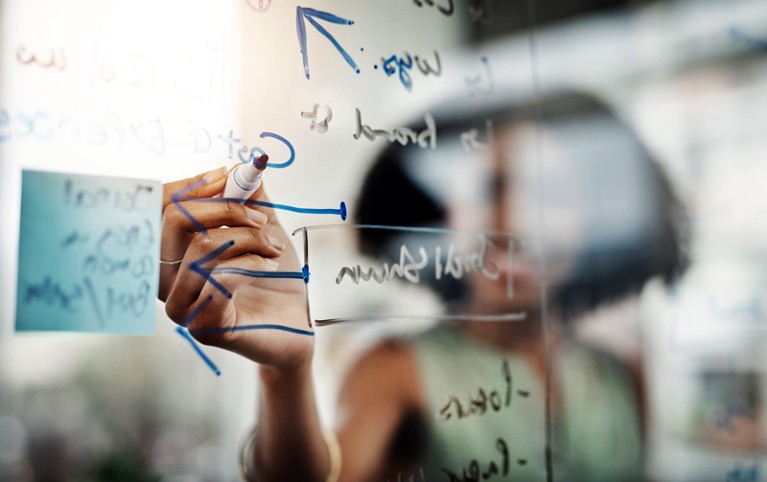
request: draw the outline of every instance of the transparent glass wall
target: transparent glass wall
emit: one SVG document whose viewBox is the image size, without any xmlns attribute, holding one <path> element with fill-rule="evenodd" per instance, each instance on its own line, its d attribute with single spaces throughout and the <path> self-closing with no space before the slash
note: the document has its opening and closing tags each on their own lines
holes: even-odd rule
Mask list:
<svg viewBox="0 0 767 482">
<path fill-rule="evenodd" d="M 767 174 L 761 92 L 767 84 L 767 4 L 759 1 L 537 1 L 461 0 L 305 3 L 245 0 L 226 2 L 1 2 L 0 7 L 0 283 L 0 477 L 4 480 L 126 480 L 239 481 L 238 448 L 255 423 L 265 388 L 251 352 L 215 348 L 236 331 L 244 344 L 291 348 L 297 338 L 313 348 L 312 377 L 321 424 L 337 432 L 347 480 L 702 481 L 757 481 L 765 479 L 765 245 L 763 173 Z M 270 158 L 262 180 L 269 197 L 244 205 L 275 219 L 296 254 L 269 275 L 236 257 L 224 272 L 213 269 L 238 234 L 230 219 L 209 223 L 178 206 L 221 206 L 220 194 L 166 188 L 164 201 L 146 201 L 152 218 L 145 238 L 154 250 L 140 274 L 158 292 L 141 298 L 114 277 L 95 284 L 86 281 L 89 268 L 132 266 L 129 243 L 78 262 L 72 245 L 90 246 L 85 231 L 123 233 L 119 201 L 90 216 L 70 207 L 72 182 L 83 182 L 78 208 L 101 195 L 97 183 L 137 182 L 156 187 L 218 168 L 243 166 L 264 153 Z M 204 250 L 176 264 L 200 285 L 183 304 L 169 302 L 158 259 L 173 233 L 169 205 Z M 109 316 L 137 310 L 131 321 L 108 329 L 93 322 L 99 303 L 87 302 L 87 288 L 112 300 Z M 32 183 L 32 171 L 48 172 L 69 197 Z M 294 318 L 256 316 L 264 306 Z M 239 311 L 232 326 L 220 321 L 230 308 Z M 300 294 L 278 303 L 284 290 Z"/>
</svg>

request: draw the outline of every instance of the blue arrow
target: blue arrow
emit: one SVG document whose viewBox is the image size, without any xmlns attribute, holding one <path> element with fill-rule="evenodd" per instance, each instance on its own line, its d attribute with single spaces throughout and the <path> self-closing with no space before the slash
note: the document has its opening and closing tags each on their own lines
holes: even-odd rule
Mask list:
<svg viewBox="0 0 767 482">
<path fill-rule="evenodd" d="M 235 244 L 234 240 L 230 240 L 220 246 L 210 253 L 202 257 L 190 264 L 190 269 L 208 281 L 225 296 L 231 300 L 233 294 L 211 276 L 214 272 L 219 273 L 226 273 L 250 277 L 263 278 L 273 278 L 300 279 L 308 284 L 310 275 L 308 266 L 305 264 L 301 271 L 278 271 L 274 272 L 268 271 L 256 271 L 237 268 L 217 268 L 212 270 L 201 267 L 203 264 L 216 258 L 225 251 Z"/>
<path fill-rule="evenodd" d="M 345 51 L 334 37 L 323 27 L 319 24 L 315 18 L 332 23 L 346 25 L 354 25 L 353 21 L 339 17 L 329 12 L 308 8 L 298 6 L 296 16 L 296 26 L 299 44 L 301 50 L 306 78 L 310 78 L 305 20 L 307 21 L 317 29 L 317 31 L 327 38 L 344 58 L 349 65 L 356 73 L 360 73 L 360 70 L 349 54 Z"/>
</svg>

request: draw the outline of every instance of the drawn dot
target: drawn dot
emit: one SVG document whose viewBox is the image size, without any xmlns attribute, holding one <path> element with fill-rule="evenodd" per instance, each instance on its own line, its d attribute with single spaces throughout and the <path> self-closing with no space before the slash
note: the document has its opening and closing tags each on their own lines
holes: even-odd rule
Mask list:
<svg viewBox="0 0 767 482">
<path fill-rule="evenodd" d="M 361 52 L 364 52 L 364 48 L 362 46 L 360 49 Z"/>
<path fill-rule="evenodd" d="M 360 69 L 357 69 L 356 72 L 358 74 L 361 72 Z"/>
<path fill-rule="evenodd" d="M 517 461 L 519 465 L 526 465 L 527 461 L 526 459 L 518 459 Z"/>
<path fill-rule="evenodd" d="M 378 70 L 376 69 L 378 69 L 378 65 L 376 65 L 378 64 L 374 65 L 374 69 Z"/>
</svg>

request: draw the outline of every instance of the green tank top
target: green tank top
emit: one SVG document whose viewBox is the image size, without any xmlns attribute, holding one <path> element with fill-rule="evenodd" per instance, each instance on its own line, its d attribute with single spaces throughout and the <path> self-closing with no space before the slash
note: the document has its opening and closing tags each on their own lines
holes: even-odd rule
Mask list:
<svg viewBox="0 0 767 482">
<path fill-rule="evenodd" d="M 455 330 L 440 328 L 417 336 L 411 342 L 426 395 L 429 441 L 424 459 L 412 481 L 516 481 L 529 482 L 546 481 L 544 400 L 542 384 L 536 380 L 528 364 L 520 357 L 484 346 Z M 625 370 L 613 358 L 571 342 L 562 350 L 556 363 L 562 391 L 561 411 L 557 414 L 552 436 L 553 472 L 555 481 L 592 482 L 628 482 L 641 479 L 641 440 L 636 405 Z M 407 474 L 402 480 L 412 480 Z"/>
</svg>

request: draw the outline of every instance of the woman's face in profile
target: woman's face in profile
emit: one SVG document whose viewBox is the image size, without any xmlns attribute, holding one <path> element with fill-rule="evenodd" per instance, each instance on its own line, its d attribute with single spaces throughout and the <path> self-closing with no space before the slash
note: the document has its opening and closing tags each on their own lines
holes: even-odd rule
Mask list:
<svg viewBox="0 0 767 482">
<path fill-rule="evenodd" d="M 470 290 L 469 305 L 474 312 L 485 314 L 538 311 L 541 299 L 540 283 L 545 280 L 550 286 L 562 282 L 571 270 L 576 250 L 582 236 L 582 221 L 579 208 L 577 179 L 562 150 L 545 131 L 536 132 L 534 125 L 519 122 L 497 128 L 492 146 L 483 156 L 475 155 L 472 160 L 472 174 L 461 180 L 471 179 L 472 196 L 458 196 L 449 206 L 449 224 L 453 228 L 477 231 L 490 230 L 507 233 L 512 237 L 492 236 L 488 238 L 486 262 L 498 268 L 499 277 L 496 281 L 475 271 L 469 274 Z M 541 161 L 539 152 L 545 152 L 545 161 Z M 464 184 L 461 190 L 469 191 Z M 545 197 L 541 195 L 544 188 L 546 193 Z M 541 248 L 544 241 L 546 249 Z"/>
</svg>

